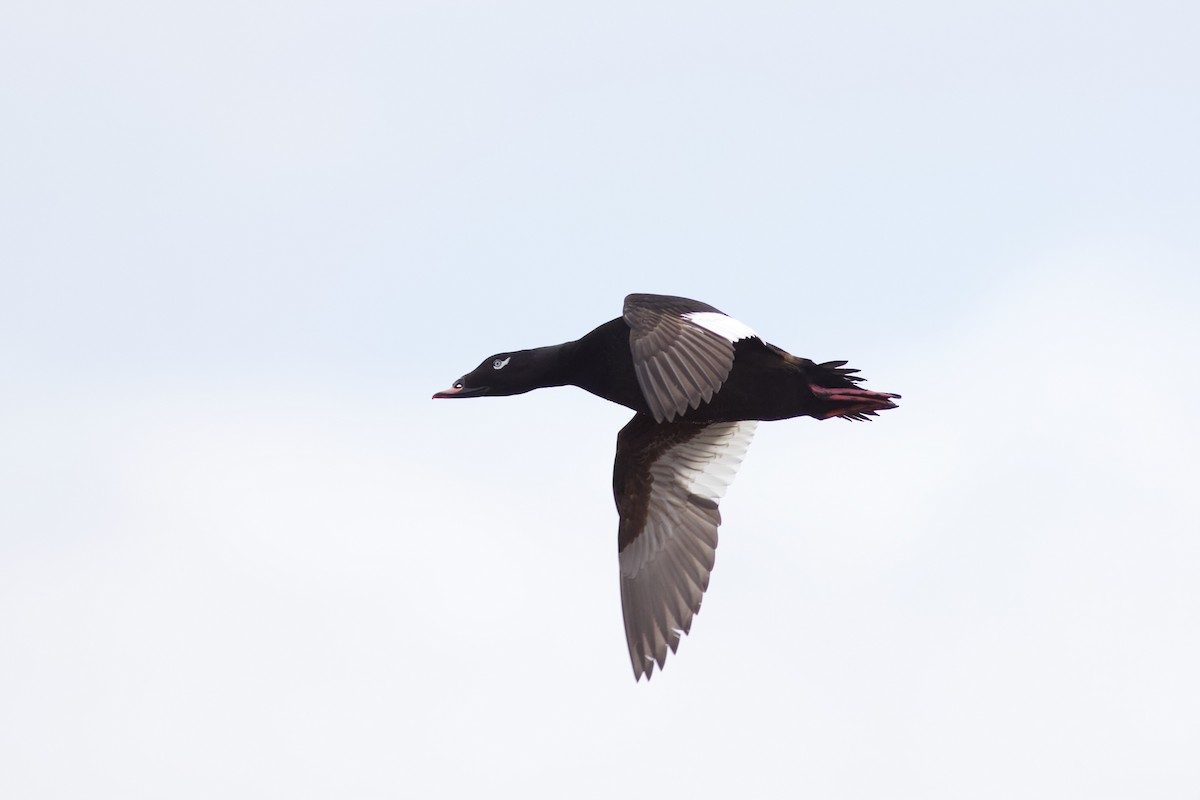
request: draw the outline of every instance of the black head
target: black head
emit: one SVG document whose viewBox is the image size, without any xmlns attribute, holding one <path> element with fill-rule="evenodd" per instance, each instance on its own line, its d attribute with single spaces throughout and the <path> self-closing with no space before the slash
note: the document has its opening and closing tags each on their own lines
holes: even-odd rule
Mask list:
<svg viewBox="0 0 1200 800">
<path fill-rule="evenodd" d="M 434 394 L 433 399 L 489 396 L 504 396 L 524 393 L 545 385 L 541 380 L 545 373 L 545 359 L 538 349 L 496 354 L 486 359 L 474 370 L 455 381 L 451 388 Z"/>
</svg>

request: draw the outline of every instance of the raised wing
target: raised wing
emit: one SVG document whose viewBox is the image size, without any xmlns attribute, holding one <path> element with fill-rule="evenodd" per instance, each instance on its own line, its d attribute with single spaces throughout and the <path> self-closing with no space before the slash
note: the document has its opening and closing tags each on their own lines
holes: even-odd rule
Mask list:
<svg viewBox="0 0 1200 800">
<path fill-rule="evenodd" d="M 658 423 L 639 413 L 619 432 L 614 473 L 614 492 L 620 517 L 618 541 L 622 605 L 628 647 L 636 679 L 652 675 L 655 665 L 662 669 L 668 650 L 675 652 L 681 635 L 689 632 L 694 615 L 698 613 L 714 562 L 720 516 L 718 503 L 734 477 L 752 437 L 757 422 L 726 422 L 697 425 L 685 423 Z"/>
<path fill-rule="evenodd" d="M 631 294 L 625 299 L 623 317 L 631 329 L 630 342 L 635 372 L 640 388 L 657 422 L 669 421 L 704 402 L 709 402 L 727 378 L 734 362 L 734 341 L 757 335 L 751 329 L 709 305 L 685 298 L 645 294 Z"/>
</svg>

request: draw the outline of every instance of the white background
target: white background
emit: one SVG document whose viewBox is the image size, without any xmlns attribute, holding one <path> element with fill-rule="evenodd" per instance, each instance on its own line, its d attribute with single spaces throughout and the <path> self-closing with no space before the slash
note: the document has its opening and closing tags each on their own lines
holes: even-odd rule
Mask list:
<svg viewBox="0 0 1200 800">
<path fill-rule="evenodd" d="M 1195 798 L 1200 790 L 1200 548 L 1196 468 L 1200 278 L 1200 15 L 1192 2 L 755 3 L 345 2 L 16 2 L 0 9 L 0 794 L 7 798 L 434 797 Z M 852 359 L 875 389 L 903 393 L 902 406 L 868 425 L 801 419 L 763 425 L 725 502 L 717 570 L 692 634 L 650 683 L 634 684 L 621 627 L 610 475 L 615 435 L 630 413 L 572 388 L 492 400 L 431 402 L 429 396 L 494 352 L 571 340 L 618 314 L 626 292 L 676 293 L 712 303 L 799 356 Z"/>
</svg>

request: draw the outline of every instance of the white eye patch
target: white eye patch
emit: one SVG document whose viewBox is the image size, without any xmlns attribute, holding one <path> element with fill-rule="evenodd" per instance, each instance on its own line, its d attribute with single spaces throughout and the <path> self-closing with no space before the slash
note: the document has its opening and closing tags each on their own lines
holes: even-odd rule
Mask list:
<svg viewBox="0 0 1200 800">
<path fill-rule="evenodd" d="M 494 370 L 499 370 L 508 364 L 511 359 L 511 356 L 502 360 L 500 359 L 495 359 L 492 366 Z"/>
</svg>

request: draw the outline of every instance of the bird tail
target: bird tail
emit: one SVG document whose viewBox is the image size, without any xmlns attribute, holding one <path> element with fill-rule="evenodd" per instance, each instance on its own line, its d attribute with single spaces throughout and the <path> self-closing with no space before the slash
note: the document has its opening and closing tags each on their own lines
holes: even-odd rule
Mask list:
<svg viewBox="0 0 1200 800">
<path fill-rule="evenodd" d="M 815 364 L 809 371 L 809 387 L 817 401 L 818 411 L 812 415 L 822 420 L 837 417 L 854 420 L 868 420 L 880 411 L 898 407 L 893 401 L 901 398 L 899 394 L 871 391 L 858 388 L 855 384 L 863 380 L 855 374 L 859 370 L 846 368 L 844 360 Z"/>
</svg>

